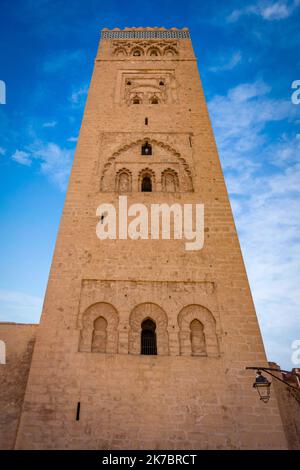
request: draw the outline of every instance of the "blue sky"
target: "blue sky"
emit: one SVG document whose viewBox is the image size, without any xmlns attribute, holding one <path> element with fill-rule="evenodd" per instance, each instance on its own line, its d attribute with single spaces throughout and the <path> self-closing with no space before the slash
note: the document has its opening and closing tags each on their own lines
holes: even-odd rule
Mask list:
<svg viewBox="0 0 300 470">
<path fill-rule="evenodd" d="M 300 0 L 205 1 L 195 0 L 126 1 L 68 0 L 25 0 L 21 1 L 1 0 L 0 61 L 0 80 L 6 81 L 7 103 L 0 106 L 0 211 L 0 321 L 38 322 L 50 266 L 67 183 L 98 43 L 100 30 L 104 27 L 148 26 L 189 27 L 203 83 L 238 230 L 243 253 L 268 357 L 286 368 L 296 367 L 291 361 L 291 343 L 300 337 L 300 121 L 300 106 L 291 103 L 292 82 L 300 78 Z"/>
</svg>

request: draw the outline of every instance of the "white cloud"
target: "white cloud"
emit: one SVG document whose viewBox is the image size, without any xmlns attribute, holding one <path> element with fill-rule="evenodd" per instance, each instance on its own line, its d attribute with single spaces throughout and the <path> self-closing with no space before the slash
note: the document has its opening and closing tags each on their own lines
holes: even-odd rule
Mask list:
<svg viewBox="0 0 300 470">
<path fill-rule="evenodd" d="M 244 14 L 245 14 L 245 10 L 241 10 L 235 9 L 227 16 L 226 20 L 230 23 L 232 23 L 238 21 L 240 17 Z"/>
<path fill-rule="evenodd" d="M 38 141 L 26 148 L 26 151 L 17 150 L 12 157 L 12 159 L 23 165 L 30 165 L 33 161 L 38 162 L 41 172 L 45 175 L 62 190 L 65 190 L 70 172 L 73 154 L 73 150 L 61 148 L 56 143 L 46 143 Z"/>
<path fill-rule="evenodd" d="M 278 337 L 278 345 L 288 349 L 291 341 L 300 335 L 300 320 L 299 316 L 300 304 L 300 292 L 298 287 L 300 280 L 300 270 L 298 261 L 300 254 L 300 210 L 300 189 L 298 184 L 300 177 L 300 166 L 298 164 L 277 175 L 260 178 L 254 175 L 249 178 L 239 200 L 242 205 L 242 210 L 236 214 L 236 221 L 249 277 L 260 322 L 266 343 L 267 351 L 269 351 L 268 342 L 270 338 Z M 283 362 L 279 356 L 269 355 L 270 359 Z"/>
<path fill-rule="evenodd" d="M 27 294 L 21 292 L 13 291 L 0 290 L 0 321 L 5 321 L 22 322 L 26 323 L 30 322 L 35 323 L 39 322 L 40 317 L 42 309 L 43 299 L 38 297 Z"/>
<path fill-rule="evenodd" d="M 291 138 L 283 133 L 274 143 L 274 136 L 270 138 L 267 129 L 271 122 L 289 119 L 293 116 L 294 109 L 290 102 L 271 98 L 271 90 L 263 81 L 239 85 L 229 91 L 226 96 L 217 96 L 210 101 L 209 107 L 227 183 L 252 291 L 269 359 L 276 361 L 286 368 L 294 367 L 290 362 L 291 354 L 290 344 L 293 340 L 300 336 L 300 292 L 299 288 L 300 276 L 299 258 L 300 253 L 300 140 L 295 136 Z"/>
<path fill-rule="evenodd" d="M 32 161 L 30 153 L 20 150 L 16 150 L 14 154 L 13 154 L 11 158 L 15 161 L 22 165 L 29 166 L 31 165 Z"/>
<path fill-rule="evenodd" d="M 241 62 L 242 57 L 241 53 L 238 51 L 234 53 L 228 58 L 226 58 L 222 57 L 220 60 L 218 65 L 212 66 L 209 69 L 210 71 L 215 72 L 232 70 L 234 68 Z"/>
<path fill-rule="evenodd" d="M 43 127 L 46 128 L 51 128 L 56 127 L 57 123 L 57 121 L 51 121 L 43 123 Z"/>
<path fill-rule="evenodd" d="M 257 158 L 253 160 L 252 155 L 255 150 L 261 152 L 260 146 L 265 143 L 266 137 L 262 131 L 268 122 L 279 121 L 288 117 L 295 111 L 293 106 L 289 100 L 284 100 L 274 99 L 269 97 L 270 88 L 262 81 L 257 81 L 253 83 L 242 84 L 230 90 L 226 96 L 216 96 L 209 103 L 209 107 L 215 129 L 218 136 L 218 145 L 223 157 L 224 168 L 235 168 L 237 164 L 243 165 L 243 174 L 245 174 L 245 170 L 253 172 L 260 163 L 261 159 Z"/>
<path fill-rule="evenodd" d="M 229 91 L 229 97 L 231 101 L 235 101 L 239 103 L 244 102 L 252 98 L 261 97 L 259 96 L 265 95 L 272 89 L 268 86 L 262 81 L 257 81 L 253 83 L 247 83 L 239 85 Z"/>
<path fill-rule="evenodd" d="M 6 151 L 6 149 L 2 147 L 0 147 L 0 155 L 5 155 Z"/>
<path fill-rule="evenodd" d="M 227 21 L 232 22 L 236 22 L 241 17 L 245 15 L 255 15 L 260 17 L 265 20 L 270 21 L 279 20 L 287 18 L 291 15 L 300 3 L 299 0 L 294 0 L 294 2 L 289 2 L 286 0 L 277 1 L 265 0 L 261 0 L 254 4 L 248 6 L 242 9 L 236 9 L 227 17 Z"/>
<path fill-rule="evenodd" d="M 272 21 L 273 20 L 277 20 L 287 18 L 292 12 L 292 8 L 291 8 L 284 2 L 274 2 L 276 3 L 272 3 L 265 5 L 267 6 L 259 5 L 258 4 L 257 10 L 253 12 L 259 15 L 266 20 Z"/>
<path fill-rule="evenodd" d="M 78 89 L 73 91 L 70 98 L 71 103 L 76 106 L 80 106 L 84 105 L 85 101 L 88 91 L 88 85 L 84 85 Z"/>
<path fill-rule="evenodd" d="M 41 172 L 50 178 L 61 190 L 65 190 L 67 184 L 71 166 L 73 154 L 73 151 L 68 149 L 64 149 L 60 147 L 54 143 L 44 143 L 35 145 L 31 157 L 39 161 Z"/>
<path fill-rule="evenodd" d="M 270 161 L 277 166 L 284 167 L 285 165 L 299 162 L 300 158 L 300 135 L 296 133 L 295 137 L 291 138 L 284 134 L 278 139 L 278 142 L 277 142 L 266 149 L 266 152 Z"/>
<path fill-rule="evenodd" d="M 77 142 L 78 138 L 79 137 L 72 136 L 68 138 L 67 141 L 70 142 Z"/>
</svg>

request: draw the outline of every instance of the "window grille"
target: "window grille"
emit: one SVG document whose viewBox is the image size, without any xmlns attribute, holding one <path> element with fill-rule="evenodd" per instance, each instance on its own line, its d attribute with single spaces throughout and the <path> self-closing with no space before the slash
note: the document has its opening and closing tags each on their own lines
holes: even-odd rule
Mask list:
<svg viewBox="0 0 300 470">
<path fill-rule="evenodd" d="M 157 351 L 156 332 L 155 333 L 156 326 L 155 324 L 152 320 L 148 319 L 144 321 L 143 321 L 142 325 L 141 340 L 141 354 L 146 355 L 157 355 Z"/>
<path fill-rule="evenodd" d="M 149 176 L 144 176 L 142 180 L 142 186 L 141 188 L 142 192 L 152 192 L 152 184 L 151 177 Z"/>
</svg>

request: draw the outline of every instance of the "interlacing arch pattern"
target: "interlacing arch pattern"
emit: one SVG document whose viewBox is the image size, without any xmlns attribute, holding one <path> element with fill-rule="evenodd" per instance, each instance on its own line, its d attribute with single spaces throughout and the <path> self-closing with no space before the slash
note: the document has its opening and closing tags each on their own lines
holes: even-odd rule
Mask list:
<svg viewBox="0 0 300 470">
<path fill-rule="evenodd" d="M 185 356 L 220 357 L 219 341 L 216 332 L 216 320 L 211 311 L 199 304 L 190 304 L 181 309 L 177 317 L 178 329 L 179 354 Z M 119 334 L 118 330 L 119 320 L 119 314 L 116 308 L 108 302 L 98 302 L 89 306 L 80 317 L 79 326 L 80 330 L 79 345 L 79 352 L 86 352 L 116 354 L 119 350 Z M 142 350 L 143 325 L 151 324 L 155 333 L 155 352 L 149 354 L 170 355 L 169 345 L 168 316 L 165 310 L 156 303 L 145 302 L 137 305 L 128 313 L 128 353 L 135 355 L 146 354 Z"/>
<path fill-rule="evenodd" d="M 127 52 L 125 48 L 123 47 L 117 47 L 114 51 L 114 55 L 118 57 L 123 57 L 127 56 Z"/>
<path fill-rule="evenodd" d="M 192 189 L 192 176 L 190 168 L 186 160 L 181 155 L 178 151 L 171 147 L 170 145 L 160 141 L 146 137 L 147 138 L 137 140 L 137 141 L 125 145 L 121 147 L 109 157 L 107 161 L 104 165 L 101 178 L 101 190 L 103 187 L 103 181 L 105 176 L 107 172 L 115 161 L 117 157 L 121 155 L 124 152 L 137 146 L 141 147 L 145 142 L 149 142 L 152 146 L 155 145 L 173 154 L 180 164 L 181 163 L 190 181 L 191 191 Z"/>
<path fill-rule="evenodd" d="M 165 42 L 159 41 L 138 41 L 134 43 L 126 41 L 122 41 L 121 43 L 113 43 L 113 55 L 119 57 L 117 56 L 129 57 L 153 57 L 151 58 L 159 57 L 175 57 L 179 55 L 178 49 L 178 45 L 176 41 Z"/>
</svg>

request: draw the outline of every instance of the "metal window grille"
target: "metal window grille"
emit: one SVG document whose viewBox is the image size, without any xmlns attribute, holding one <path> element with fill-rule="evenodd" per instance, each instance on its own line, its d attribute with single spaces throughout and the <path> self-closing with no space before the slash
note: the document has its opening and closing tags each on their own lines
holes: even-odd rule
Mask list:
<svg viewBox="0 0 300 470">
<path fill-rule="evenodd" d="M 149 176 L 145 176 L 142 181 L 142 189 L 141 187 L 142 192 L 152 192 L 152 185 L 151 178 Z"/>
<path fill-rule="evenodd" d="M 141 340 L 141 354 L 146 355 L 157 355 L 156 335 L 155 331 L 145 330 L 142 331 Z"/>
</svg>

